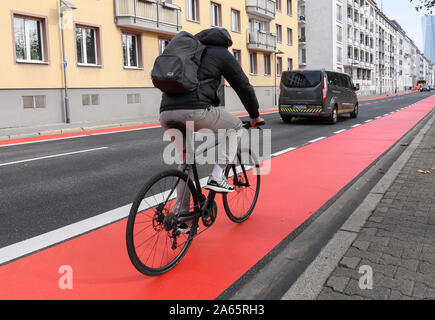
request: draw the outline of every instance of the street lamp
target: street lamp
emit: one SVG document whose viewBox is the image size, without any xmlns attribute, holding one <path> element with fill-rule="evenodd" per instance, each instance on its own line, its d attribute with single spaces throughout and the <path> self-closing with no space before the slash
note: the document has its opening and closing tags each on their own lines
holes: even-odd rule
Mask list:
<svg viewBox="0 0 435 320">
<path fill-rule="evenodd" d="M 65 52 L 64 29 L 64 24 L 63 19 L 64 13 L 65 11 L 77 9 L 75 5 L 68 1 L 62 0 L 60 0 L 60 15 L 61 25 L 62 45 L 63 61 L 64 77 L 64 81 L 65 85 L 64 90 L 64 97 L 65 119 L 66 123 L 70 123 L 69 104 L 68 92 L 67 79 L 66 70 L 67 66 L 67 62 L 65 56 Z"/>
<path fill-rule="evenodd" d="M 280 55 L 285 53 L 280 50 L 274 52 L 275 58 L 275 69 L 274 86 L 274 103 L 276 107 L 277 105 L 277 55 Z"/>
</svg>

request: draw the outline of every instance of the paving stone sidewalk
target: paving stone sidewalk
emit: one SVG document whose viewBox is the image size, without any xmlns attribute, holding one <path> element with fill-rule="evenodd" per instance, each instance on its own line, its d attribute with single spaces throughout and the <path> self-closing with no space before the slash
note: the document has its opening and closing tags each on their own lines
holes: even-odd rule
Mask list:
<svg viewBox="0 0 435 320">
<path fill-rule="evenodd" d="M 435 299 L 435 121 L 428 131 L 422 141 L 380 202 L 353 243 L 329 277 L 317 298 L 321 300 L 354 299 L 398 300 L 407 299 Z M 364 286 L 367 274 L 366 266 L 370 267 L 373 273 L 373 289 L 360 289 L 360 281 Z"/>
</svg>

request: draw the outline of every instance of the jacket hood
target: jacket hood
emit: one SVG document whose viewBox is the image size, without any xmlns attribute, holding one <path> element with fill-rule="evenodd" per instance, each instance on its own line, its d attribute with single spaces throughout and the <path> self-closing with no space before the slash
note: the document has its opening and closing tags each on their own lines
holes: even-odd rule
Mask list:
<svg viewBox="0 0 435 320">
<path fill-rule="evenodd" d="M 211 28 L 202 31 L 199 33 L 195 35 L 195 38 L 199 40 L 202 44 L 206 45 L 223 46 L 227 48 L 231 47 L 233 43 L 231 37 L 231 36 L 227 30 L 223 28 Z"/>
</svg>

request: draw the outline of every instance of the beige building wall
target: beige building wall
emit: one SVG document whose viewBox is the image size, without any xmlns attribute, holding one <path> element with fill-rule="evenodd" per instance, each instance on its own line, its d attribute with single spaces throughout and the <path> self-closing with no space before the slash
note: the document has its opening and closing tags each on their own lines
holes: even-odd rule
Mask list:
<svg viewBox="0 0 435 320">
<path fill-rule="evenodd" d="M 234 42 L 232 49 L 240 50 L 242 67 L 255 88 L 262 107 L 274 106 L 272 98 L 275 83 L 279 84 L 279 75 L 275 75 L 275 60 L 274 49 L 264 53 L 261 48 L 248 50 L 249 32 L 249 18 L 247 5 L 254 3 L 276 3 L 272 0 L 220 0 L 213 1 L 199 0 L 199 22 L 187 21 L 186 0 L 173 0 L 171 5 L 163 5 L 159 1 L 111 0 L 70 0 L 78 9 L 65 12 L 64 22 L 65 50 L 67 65 L 67 79 L 71 102 L 71 121 L 102 120 L 143 117 L 147 119 L 157 117 L 161 93 L 153 87 L 150 77 L 152 66 L 159 53 L 159 39 L 170 40 L 180 29 L 194 34 L 211 26 L 211 3 L 219 4 L 221 9 L 221 26 L 229 30 Z M 59 6 L 59 0 L 1 0 L 0 5 L 0 37 L 4 46 L 0 52 L 0 69 L 3 75 L 0 79 L 0 92 L 4 98 L 0 102 L 0 127 L 8 126 L 64 122 L 63 93 L 64 83 Z M 282 69 L 287 71 L 287 59 L 291 58 L 296 68 L 298 59 L 298 42 L 297 1 L 281 0 L 281 11 L 277 11 L 273 18 L 269 20 L 269 33 L 276 33 L 276 23 L 282 26 L 282 43 L 277 44 L 277 50 L 282 51 Z M 41 22 L 44 41 L 44 58 L 42 62 L 21 62 L 16 59 L 14 29 L 14 17 L 27 17 Z M 77 57 L 76 40 L 76 26 L 87 26 L 97 29 L 98 61 L 96 65 L 88 66 L 79 65 Z M 122 33 L 134 34 L 138 37 L 139 67 L 133 69 L 124 67 L 122 40 Z M 23 106 L 23 96 L 44 95 L 46 104 L 41 108 L 30 111 Z M 240 110 L 242 106 L 230 88 L 227 88 L 226 105 L 229 109 Z M 240 11 L 240 32 L 231 32 L 231 9 Z M 249 52 L 257 52 L 257 75 L 249 75 L 250 65 Z M 83 104 L 85 94 L 99 94 L 98 103 L 94 106 L 90 107 Z M 264 54 L 271 56 L 271 75 L 264 75 Z M 179 29 L 173 26 L 166 27 L 160 23 L 165 19 L 173 21 L 178 14 Z M 127 103 L 127 93 L 140 95 L 139 102 L 131 104 Z M 291 28 L 293 32 L 292 45 L 287 45 L 286 28 Z M 137 7 L 137 20 L 132 19 L 135 3 Z M 287 15 L 287 3 L 291 3 L 292 15 Z M 154 12 L 159 6 L 161 16 L 157 19 Z M 148 15 L 149 21 L 141 20 L 139 15 Z"/>
</svg>

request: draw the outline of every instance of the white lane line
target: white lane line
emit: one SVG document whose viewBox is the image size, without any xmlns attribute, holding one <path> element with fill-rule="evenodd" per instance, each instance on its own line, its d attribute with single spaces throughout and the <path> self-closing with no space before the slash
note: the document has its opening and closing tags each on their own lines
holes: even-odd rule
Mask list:
<svg viewBox="0 0 435 320">
<path fill-rule="evenodd" d="M 388 116 L 390 114 L 387 113 L 382 116 Z"/>
<path fill-rule="evenodd" d="M 28 159 L 21 160 L 5 163 L 0 164 L 0 167 L 10 165 L 22 163 L 26 163 L 34 161 L 46 159 L 59 157 L 77 154 L 90 152 L 108 149 L 108 147 L 102 147 L 98 148 L 90 149 L 78 151 L 65 153 L 46 156 Z"/>
<path fill-rule="evenodd" d="M 44 249 L 84 234 L 123 219 L 128 216 L 132 204 L 128 204 L 126 205 L 112 210 L 67 226 L 54 230 L 32 238 L 7 246 L 0 249 L 0 265 Z M 152 197 L 145 199 L 138 210 L 145 210 L 155 204 L 155 197 L 162 195 L 168 194 L 168 190 Z M 208 178 L 204 178 L 200 180 L 201 187 L 207 183 Z M 176 193 L 171 197 L 172 198 L 176 197 Z"/>
<path fill-rule="evenodd" d="M 355 124 L 357 125 L 353 125 L 352 128 L 354 128 L 362 125 L 360 124 Z"/>
<path fill-rule="evenodd" d="M 366 120 L 365 123 L 368 123 L 374 120 L 372 119 L 368 119 L 370 120 Z"/>
<path fill-rule="evenodd" d="M 381 117 L 382 116 L 378 116 L 374 119 L 380 119 Z"/>
<path fill-rule="evenodd" d="M 337 134 L 347 131 L 347 129 L 344 129 L 334 132 L 334 134 Z"/>
<path fill-rule="evenodd" d="M 288 148 L 278 152 L 272 154 L 271 156 L 274 157 L 285 154 L 294 150 L 296 150 L 296 148 L 290 147 L 292 148 Z"/>
<path fill-rule="evenodd" d="M 326 139 L 326 137 L 321 137 L 314 139 L 310 141 L 307 142 L 309 143 L 314 143 L 320 141 L 324 139 Z"/>
</svg>

